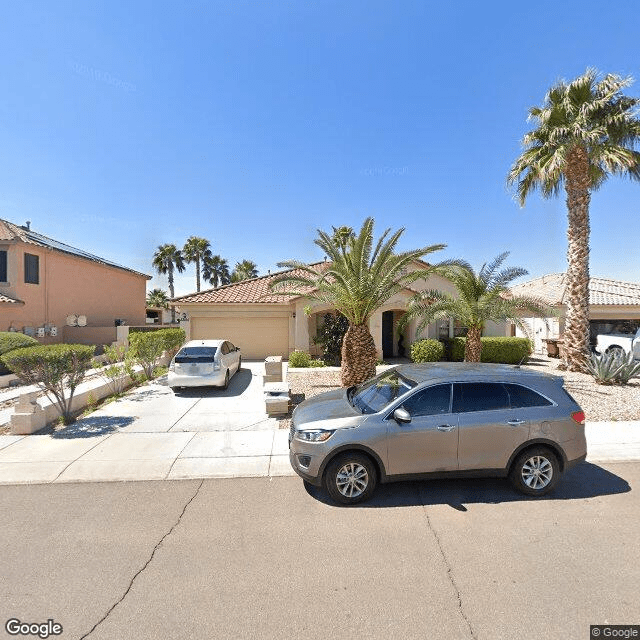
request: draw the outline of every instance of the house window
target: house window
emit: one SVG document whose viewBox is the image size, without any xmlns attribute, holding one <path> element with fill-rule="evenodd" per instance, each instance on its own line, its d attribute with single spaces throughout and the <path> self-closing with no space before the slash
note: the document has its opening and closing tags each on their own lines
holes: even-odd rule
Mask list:
<svg viewBox="0 0 640 640">
<path fill-rule="evenodd" d="M 7 263 L 7 250 L 0 250 L 0 282 L 8 282 Z"/>
<path fill-rule="evenodd" d="M 25 270 L 24 279 L 25 283 L 39 284 L 39 256 L 31 254 L 25 253 L 24 256 L 24 266 Z"/>
</svg>

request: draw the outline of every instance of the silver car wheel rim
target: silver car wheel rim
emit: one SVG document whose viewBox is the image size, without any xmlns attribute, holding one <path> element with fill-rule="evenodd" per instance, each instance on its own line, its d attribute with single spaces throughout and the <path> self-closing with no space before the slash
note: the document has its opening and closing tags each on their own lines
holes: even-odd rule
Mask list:
<svg viewBox="0 0 640 640">
<path fill-rule="evenodd" d="M 524 463 L 521 473 L 523 482 L 530 488 L 536 490 L 541 490 L 548 486 L 552 479 L 553 473 L 553 468 L 551 463 L 545 456 L 533 456 Z"/>
<path fill-rule="evenodd" d="M 349 498 L 353 498 L 361 496 L 368 486 L 368 473 L 365 467 L 357 463 L 349 462 L 342 466 L 336 474 L 336 486 L 342 495 Z"/>
</svg>

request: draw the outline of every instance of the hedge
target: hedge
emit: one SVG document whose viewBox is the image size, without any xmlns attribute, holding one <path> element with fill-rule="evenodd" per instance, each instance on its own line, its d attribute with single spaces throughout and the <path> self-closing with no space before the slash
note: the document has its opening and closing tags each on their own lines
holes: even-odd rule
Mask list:
<svg viewBox="0 0 640 640">
<path fill-rule="evenodd" d="M 508 337 L 481 337 L 482 347 L 481 362 L 512 364 L 517 364 L 526 360 L 532 352 L 532 348 L 530 340 L 526 338 Z M 450 360 L 454 361 L 463 361 L 466 341 L 466 337 L 457 337 L 450 340 L 451 348 Z"/>
<path fill-rule="evenodd" d="M 0 357 L 5 354 L 16 349 L 40 345 L 39 342 L 34 338 L 18 332 L 0 332 Z M 7 367 L 0 363 L 0 375 L 5 375 L 11 372 Z"/>
<path fill-rule="evenodd" d="M 411 360 L 416 363 L 431 362 L 436 362 L 442 360 L 444 355 L 444 345 L 440 341 L 432 339 L 422 339 L 411 344 Z"/>
</svg>

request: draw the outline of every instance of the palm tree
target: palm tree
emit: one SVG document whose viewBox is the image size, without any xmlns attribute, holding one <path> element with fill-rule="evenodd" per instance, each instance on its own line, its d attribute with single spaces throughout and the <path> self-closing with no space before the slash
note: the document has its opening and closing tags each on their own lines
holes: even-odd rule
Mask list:
<svg viewBox="0 0 640 640">
<path fill-rule="evenodd" d="M 209 241 L 203 238 L 192 236 L 189 237 L 184 246 L 182 252 L 184 261 L 188 263 L 195 263 L 196 267 L 196 288 L 197 292 L 200 292 L 200 287 L 201 265 L 207 259 L 211 257 L 211 251 Z"/>
<path fill-rule="evenodd" d="M 466 362 L 480 362 L 482 349 L 481 336 L 485 324 L 490 321 L 496 322 L 511 321 L 528 333 L 528 329 L 521 318 L 524 311 L 536 316 L 545 317 L 555 313 L 535 297 L 513 296 L 509 291 L 509 285 L 516 279 L 528 273 L 524 268 L 514 267 L 499 270 L 509 253 L 505 252 L 496 257 L 490 264 L 484 263 L 478 275 L 469 264 L 462 261 L 444 269 L 443 274 L 456 287 L 458 297 L 438 290 L 433 290 L 416 294 L 409 304 L 406 313 L 399 322 L 399 328 L 403 329 L 412 319 L 420 318 L 417 328 L 418 334 L 430 323 L 443 318 L 454 318 L 468 328 L 464 357 Z"/>
<path fill-rule="evenodd" d="M 428 277 L 445 264 L 408 271 L 408 265 L 428 254 L 444 248 L 443 244 L 435 245 L 395 254 L 395 248 L 404 230 L 399 230 L 390 235 L 391 230 L 387 229 L 373 248 L 374 219 L 370 217 L 365 220 L 359 233 L 349 242 L 341 242 L 342 234 L 329 234 L 318 229 L 318 238 L 313 242 L 325 252 L 329 260 L 316 268 L 294 260 L 278 264 L 292 270 L 274 279 L 271 285 L 273 291 L 282 295 L 299 295 L 328 304 L 344 315 L 349 320 L 349 326 L 343 340 L 341 352 L 342 361 L 341 378 L 343 386 L 350 386 L 364 381 L 375 375 L 376 349 L 368 324 L 373 313 L 395 294 L 416 280 Z"/>
<path fill-rule="evenodd" d="M 173 244 L 165 244 L 159 246 L 153 256 L 153 267 L 159 274 L 168 275 L 168 283 L 171 300 L 175 297 L 174 280 L 174 270 L 180 273 L 184 272 L 185 268 L 184 260 L 181 251 Z M 172 306 L 172 322 L 175 322 L 175 311 Z"/>
<path fill-rule="evenodd" d="M 257 277 L 258 275 L 257 265 L 253 262 L 249 260 L 244 260 L 241 262 L 237 262 L 231 275 L 231 282 L 238 282 L 243 280 Z"/>
<path fill-rule="evenodd" d="M 584 369 L 589 347 L 589 205 L 592 192 L 602 185 L 610 175 L 621 175 L 640 180 L 640 153 L 634 150 L 640 138 L 640 121 L 637 116 L 638 99 L 625 96 L 620 91 L 631 84 L 632 79 L 609 74 L 599 81 L 599 72 L 588 68 L 585 73 L 569 83 L 561 81 L 549 90 L 541 107 L 531 107 L 528 117 L 538 126 L 523 137 L 524 150 L 509 172 L 507 182 L 511 185 L 517 184 L 517 194 L 522 207 L 531 192 L 539 189 L 545 199 L 557 195 L 564 186 L 567 195 L 568 231 L 567 309 L 564 337 L 565 366 L 575 371 Z"/>
<path fill-rule="evenodd" d="M 159 288 L 156 288 L 151 291 L 147 293 L 146 302 L 147 306 L 165 309 L 169 308 L 169 298 L 166 293 L 166 292 Z"/>
<path fill-rule="evenodd" d="M 218 255 L 207 257 L 203 262 L 202 275 L 204 279 L 217 288 L 218 286 L 228 284 L 231 282 L 231 278 L 228 265 L 227 260 L 222 258 Z"/>
</svg>

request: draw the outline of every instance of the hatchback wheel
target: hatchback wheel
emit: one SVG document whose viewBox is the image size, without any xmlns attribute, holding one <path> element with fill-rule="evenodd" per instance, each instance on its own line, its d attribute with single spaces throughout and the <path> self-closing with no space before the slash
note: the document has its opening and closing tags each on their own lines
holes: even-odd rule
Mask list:
<svg viewBox="0 0 640 640">
<path fill-rule="evenodd" d="M 553 489 L 560 477 L 560 468 L 556 455 L 546 447 L 536 447 L 523 452 L 516 460 L 511 470 L 510 479 L 514 487 L 522 493 L 532 496 L 542 496 Z"/>
<path fill-rule="evenodd" d="M 369 499 L 374 492 L 377 482 L 377 475 L 375 465 L 367 456 L 355 452 L 342 454 L 336 457 L 328 466 L 325 473 L 325 486 L 332 499 L 343 504 L 354 504 Z"/>
</svg>

